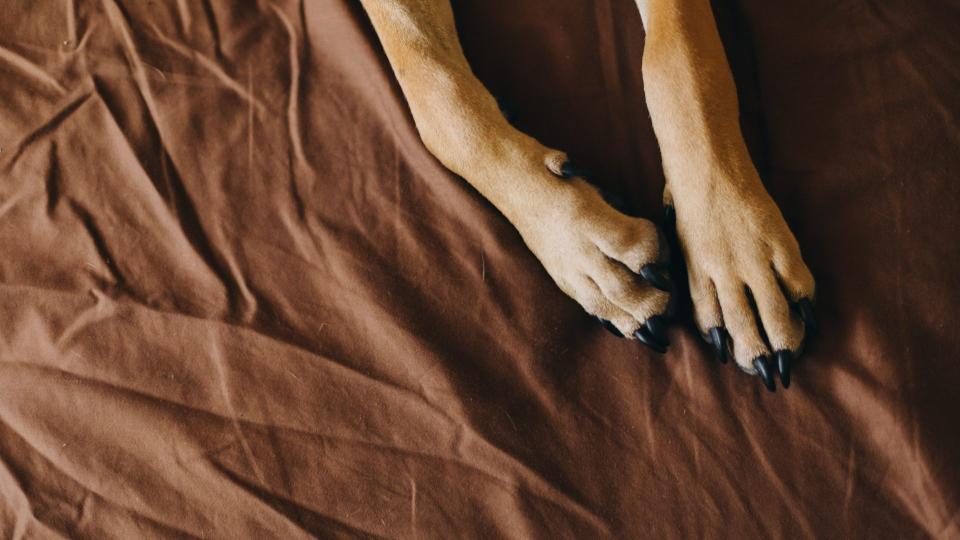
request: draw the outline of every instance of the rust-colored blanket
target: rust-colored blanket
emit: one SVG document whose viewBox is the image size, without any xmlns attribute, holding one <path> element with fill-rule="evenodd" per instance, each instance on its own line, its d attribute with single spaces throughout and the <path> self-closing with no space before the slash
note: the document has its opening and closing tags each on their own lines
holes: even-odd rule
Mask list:
<svg viewBox="0 0 960 540">
<path fill-rule="evenodd" d="M 3 538 L 276 537 L 884 537 L 960 537 L 960 330 L 960 249 L 960 8 L 949 1 L 740 0 L 716 6 L 741 91 L 745 128 L 769 189 L 795 231 L 817 280 L 822 332 L 796 370 L 794 388 L 768 395 L 757 380 L 711 359 L 685 314 L 666 357 L 608 334 L 557 289 L 502 216 L 425 151 L 369 23 L 355 0 L 1 0 L 0 34 L 0 534 Z M 648 216 L 659 217 L 662 176 L 641 85 L 642 26 L 633 1 L 467 0 L 454 2 L 464 45 L 478 76 L 514 110 L 518 126 L 597 171 L 597 182 L 625 194 Z"/>
</svg>

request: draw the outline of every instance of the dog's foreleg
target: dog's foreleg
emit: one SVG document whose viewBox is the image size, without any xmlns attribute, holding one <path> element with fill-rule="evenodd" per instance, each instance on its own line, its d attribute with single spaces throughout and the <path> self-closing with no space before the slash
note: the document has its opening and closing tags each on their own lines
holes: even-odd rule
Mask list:
<svg viewBox="0 0 960 540">
<path fill-rule="evenodd" d="M 738 180 L 747 180 L 757 176 L 749 172 L 753 169 L 740 129 L 736 89 L 716 26 L 709 0 L 638 0 L 646 35 L 643 63 L 644 89 L 671 187 L 682 188 L 681 184 L 701 181 L 704 161 L 730 169 Z"/>
<path fill-rule="evenodd" d="M 579 178 L 567 178 L 564 153 L 546 147 L 512 127 L 501 114 L 494 98 L 472 73 L 460 45 L 449 0 L 362 0 L 410 107 L 415 124 L 425 145 L 444 165 L 465 179 L 509 219 L 558 285 L 589 312 L 612 323 L 622 334 L 633 335 L 661 351 L 667 342 L 658 316 L 666 310 L 669 295 L 640 280 L 636 274 L 643 274 L 665 289 L 664 277 L 655 271 L 659 256 L 658 233 L 651 222 L 622 215 L 607 205 L 591 186 Z"/>
<path fill-rule="evenodd" d="M 731 344 L 737 363 L 746 371 L 759 374 L 769 389 L 774 389 L 773 374 L 778 370 L 784 387 L 789 384 L 791 363 L 814 324 L 811 303 L 815 283 L 801 256 L 797 241 L 761 182 L 741 134 L 736 89 L 708 0 L 637 0 L 647 33 L 642 68 L 648 107 L 660 147 L 667 184 L 665 202 L 675 207 L 678 233 L 689 270 L 689 281 L 698 326 L 723 358 Z"/>
<path fill-rule="evenodd" d="M 533 150 L 533 142 L 509 126 L 492 96 L 472 73 L 462 51 L 456 31 L 449 0 L 362 0 L 405 96 L 424 145 L 449 169 L 470 181 L 477 190 L 504 212 L 519 211 L 509 197 L 519 190 L 544 188 L 536 185 L 538 179 L 527 179 L 528 186 L 507 186 L 516 180 L 491 173 L 489 167 L 503 162 L 506 157 Z M 550 162 L 563 160 L 560 153 L 542 156 Z"/>
</svg>

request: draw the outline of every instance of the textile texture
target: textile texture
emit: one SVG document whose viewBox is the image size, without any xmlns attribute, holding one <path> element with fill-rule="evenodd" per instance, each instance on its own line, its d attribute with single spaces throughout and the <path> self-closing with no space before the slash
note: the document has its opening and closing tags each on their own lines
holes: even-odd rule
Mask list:
<svg viewBox="0 0 960 540">
<path fill-rule="evenodd" d="M 558 289 L 501 214 L 426 152 L 368 19 L 355 0 L 0 0 L 0 394 L 0 538 L 609 537 L 960 537 L 959 331 L 960 7 L 955 1 L 735 0 L 714 5 L 741 94 L 743 127 L 767 188 L 782 209 L 817 280 L 820 332 L 796 367 L 792 388 L 769 395 L 757 379 L 715 362 L 682 308 L 665 357 L 609 334 Z M 663 177 L 641 85 L 643 27 L 633 0 L 454 0 L 463 47 L 478 77 L 513 110 L 516 126 L 595 171 L 597 184 L 630 200 L 643 215 L 660 220 Z"/>
</svg>

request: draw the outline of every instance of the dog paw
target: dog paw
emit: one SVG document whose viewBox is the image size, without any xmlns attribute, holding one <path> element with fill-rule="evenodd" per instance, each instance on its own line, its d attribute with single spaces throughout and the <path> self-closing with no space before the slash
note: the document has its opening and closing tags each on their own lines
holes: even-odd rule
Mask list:
<svg viewBox="0 0 960 540">
<path fill-rule="evenodd" d="M 698 183 L 699 189 L 665 196 L 674 206 L 677 233 L 687 265 L 690 290 L 697 326 L 723 363 L 730 353 L 740 368 L 749 374 L 759 376 L 768 390 L 775 391 L 775 377 L 778 373 L 783 387 L 789 387 L 792 365 L 802 351 L 805 337 L 815 330 L 813 310 L 814 280 L 801 256 L 799 246 L 777 206 L 760 183 L 759 177 L 753 172 L 735 181 L 724 180 L 722 174 L 712 176 L 711 181 Z"/>
<path fill-rule="evenodd" d="M 556 192 L 535 199 L 527 213 L 528 219 L 516 220 L 515 224 L 529 247 L 561 289 L 580 304 L 587 312 L 597 317 L 608 330 L 621 337 L 629 336 L 663 354 L 669 344 L 665 321 L 673 285 L 666 270 L 669 256 L 667 245 L 657 227 L 651 221 L 628 216 L 611 207 L 596 189 L 581 177 L 582 172 L 564 163 L 549 168 L 563 180 L 557 183 Z"/>
</svg>

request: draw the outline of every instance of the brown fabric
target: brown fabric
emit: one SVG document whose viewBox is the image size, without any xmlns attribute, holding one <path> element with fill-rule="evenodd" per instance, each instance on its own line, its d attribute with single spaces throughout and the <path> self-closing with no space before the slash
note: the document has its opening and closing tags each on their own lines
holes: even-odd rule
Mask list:
<svg viewBox="0 0 960 540">
<path fill-rule="evenodd" d="M 717 6 L 743 97 L 745 126 L 769 188 L 790 223 L 817 278 L 822 335 L 812 344 L 788 391 L 767 395 L 757 380 L 711 360 L 686 315 L 665 358 L 607 334 L 556 288 L 501 215 L 426 153 L 360 5 L 349 0 L 275 1 L 5 0 L 0 27 L 0 532 L 3 538 L 272 537 L 851 537 L 960 537 L 957 331 L 960 138 L 960 8 L 948 2 L 745 1 Z M 518 126 L 598 171 L 598 182 L 626 193 L 649 216 L 659 216 L 662 179 L 641 85 L 642 26 L 632 0 L 565 2 L 550 0 L 455 1 L 464 46 L 479 76 L 516 111 Z"/>
</svg>

